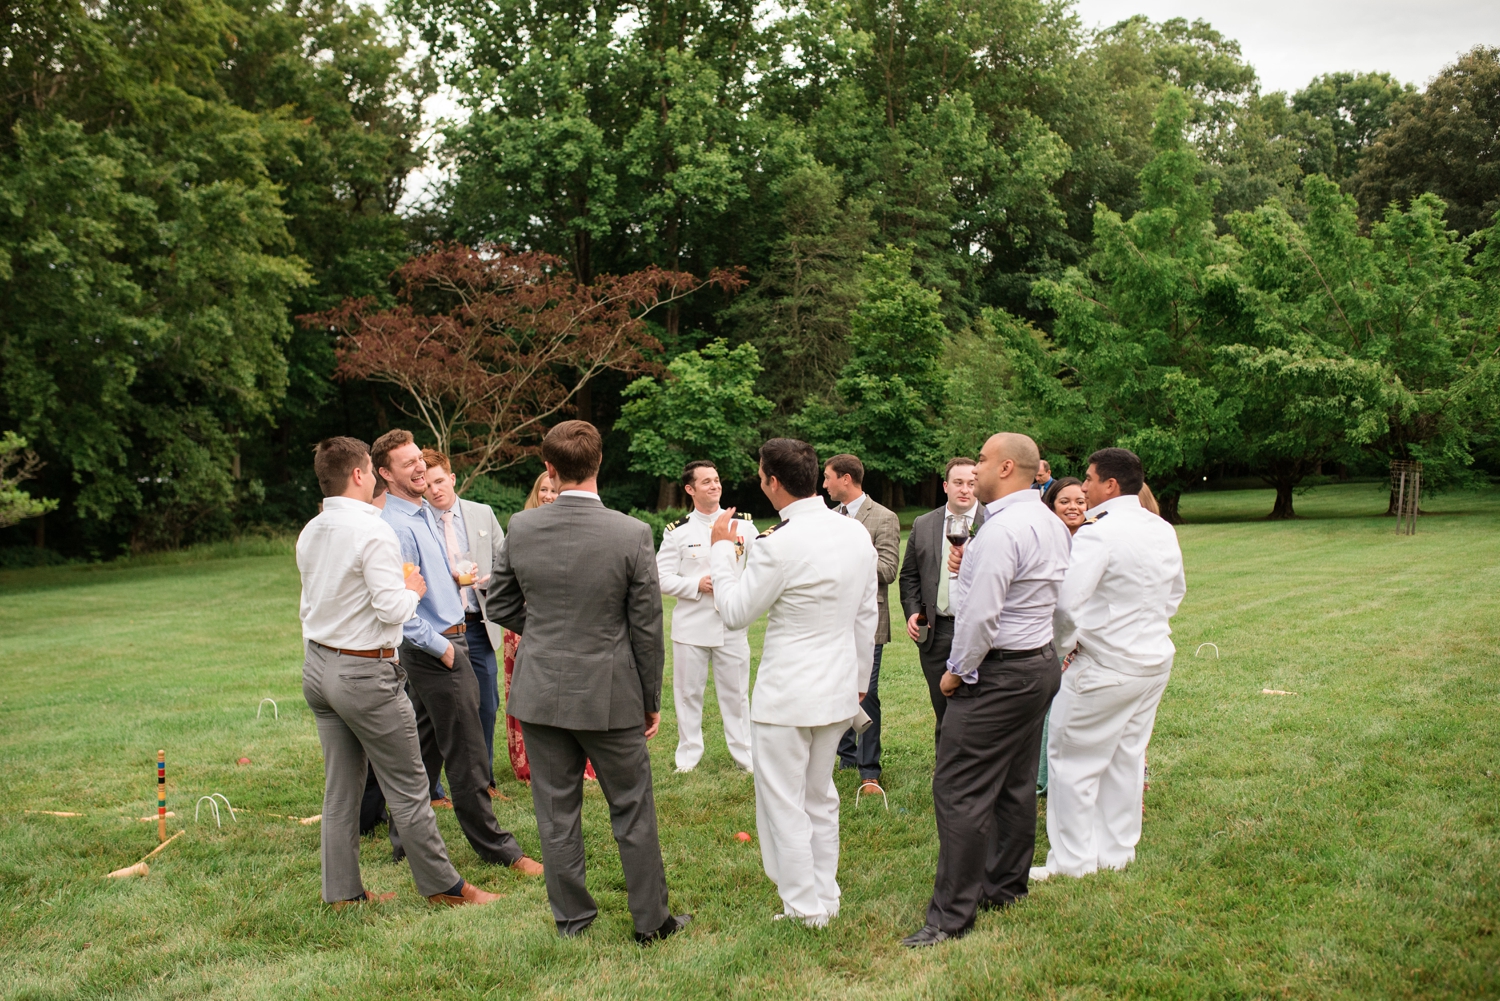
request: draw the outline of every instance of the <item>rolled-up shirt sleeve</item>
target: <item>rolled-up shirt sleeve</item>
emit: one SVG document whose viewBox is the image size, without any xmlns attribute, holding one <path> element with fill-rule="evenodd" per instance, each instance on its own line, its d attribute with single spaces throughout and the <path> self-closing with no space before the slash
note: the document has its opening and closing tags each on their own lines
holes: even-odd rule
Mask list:
<svg viewBox="0 0 1500 1001">
<path fill-rule="evenodd" d="M 962 604 L 957 610 L 954 627 L 954 638 L 947 669 L 968 684 L 978 683 L 978 666 L 995 646 L 1009 584 L 1015 577 L 1018 555 L 1014 536 L 997 524 L 988 534 L 977 537 L 969 543 L 959 574 L 958 588 L 950 590 L 950 595 L 956 591 L 963 594 Z"/>
<path fill-rule="evenodd" d="M 371 605 L 379 621 L 389 625 L 404 624 L 414 617 L 419 599 L 419 595 L 405 587 L 400 550 L 392 532 L 372 533 L 365 541 L 360 557 L 361 570 L 370 594 Z"/>
</svg>

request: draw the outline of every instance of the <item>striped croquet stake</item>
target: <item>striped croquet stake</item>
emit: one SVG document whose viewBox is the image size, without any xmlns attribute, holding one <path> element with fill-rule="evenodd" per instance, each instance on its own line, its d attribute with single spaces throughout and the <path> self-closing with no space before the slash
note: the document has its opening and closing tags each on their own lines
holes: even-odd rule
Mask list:
<svg viewBox="0 0 1500 1001">
<path fill-rule="evenodd" d="M 166 800 L 165 777 L 165 752 L 163 748 L 158 752 L 157 769 L 158 791 L 158 828 L 159 840 L 166 841 Z"/>
</svg>

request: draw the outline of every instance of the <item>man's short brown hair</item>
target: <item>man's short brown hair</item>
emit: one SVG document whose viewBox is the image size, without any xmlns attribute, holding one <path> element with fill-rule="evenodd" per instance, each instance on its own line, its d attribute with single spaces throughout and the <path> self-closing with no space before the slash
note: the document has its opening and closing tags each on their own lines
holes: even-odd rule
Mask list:
<svg viewBox="0 0 1500 1001">
<path fill-rule="evenodd" d="M 324 498 L 342 495 L 348 487 L 352 471 L 357 468 L 363 468 L 364 462 L 370 455 L 370 448 L 362 441 L 351 437 L 339 436 L 323 440 L 315 447 L 314 468 Z"/>
<path fill-rule="evenodd" d="M 861 460 L 853 454 L 841 453 L 830 458 L 824 464 L 824 468 L 832 468 L 836 476 L 848 475 L 855 486 L 862 486 L 865 468 Z"/>
<path fill-rule="evenodd" d="M 445 454 L 430 448 L 424 448 L 421 454 L 427 468 L 441 468 L 451 476 L 452 470 L 450 460 Z"/>
<path fill-rule="evenodd" d="M 717 473 L 716 465 L 710 460 L 701 459 L 688 462 L 684 467 L 682 475 L 682 483 L 684 487 L 694 484 L 696 477 L 696 471 L 703 468 L 707 468 Z"/>
<path fill-rule="evenodd" d="M 572 420 L 559 423 L 547 433 L 542 444 L 542 458 L 555 467 L 561 485 L 586 481 L 597 474 L 602 461 L 602 439 L 596 427 L 587 421 Z"/>
<path fill-rule="evenodd" d="M 380 468 L 388 468 L 389 458 L 390 453 L 403 446 L 414 443 L 414 437 L 410 432 L 402 429 L 393 429 L 377 438 L 370 450 L 373 467 L 378 476 Z"/>
<path fill-rule="evenodd" d="M 945 468 L 944 479 L 946 481 L 956 467 L 963 466 L 975 466 L 978 464 L 974 460 L 965 456 L 958 456 L 950 459 L 947 463 Z"/>
</svg>

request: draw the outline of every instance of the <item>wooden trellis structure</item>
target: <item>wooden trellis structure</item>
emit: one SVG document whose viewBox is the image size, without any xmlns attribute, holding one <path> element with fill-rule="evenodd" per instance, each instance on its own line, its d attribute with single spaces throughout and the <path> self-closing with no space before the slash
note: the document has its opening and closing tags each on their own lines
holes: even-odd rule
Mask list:
<svg viewBox="0 0 1500 1001">
<path fill-rule="evenodd" d="M 1391 487 L 1396 500 L 1397 534 L 1415 535 L 1420 502 L 1422 463 L 1417 461 L 1397 460 L 1391 463 Z"/>
</svg>

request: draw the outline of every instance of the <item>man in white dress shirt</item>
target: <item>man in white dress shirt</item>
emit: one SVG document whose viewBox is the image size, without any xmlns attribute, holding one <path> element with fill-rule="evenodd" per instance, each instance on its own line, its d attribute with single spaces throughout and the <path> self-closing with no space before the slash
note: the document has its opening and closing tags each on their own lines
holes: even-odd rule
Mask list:
<svg viewBox="0 0 1500 1001">
<path fill-rule="evenodd" d="M 740 573 L 732 508 L 720 516 L 713 526 L 711 560 L 716 601 L 726 627 L 741 629 L 769 611 L 761 662 L 751 699 L 752 745 L 758 830 L 765 872 L 779 888 L 784 916 L 821 928 L 838 913 L 839 799 L 833 776 L 839 739 L 855 718 L 868 681 L 878 612 L 876 602 L 876 553 L 863 526 L 828 509 L 816 494 L 818 463 L 812 445 L 791 439 L 771 439 L 760 450 L 760 487 L 784 520 L 758 536 Z"/>
<path fill-rule="evenodd" d="M 1141 831 L 1144 757 L 1175 654 L 1169 623 L 1186 592 L 1183 562 L 1175 531 L 1165 521 L 1142 508 L 1138 497 L 1143 481 L 1141 461 L 1126 449 L 1108 448 L 1092 454 L 1084 485 L 1090 516 L 1073 538 L 1071 563 L 1058 600 L 1055 619 L 1058 650 L 1078 648 L 1054 704 L 1048 745 L 1049 793 L 1047 824 L 1050 846 L 1045 866 L 1032 870 L 1033 880 L 1059 874 L 1080 877 L 1102 868 L 1122 869 L 1133 860 Z"/>
<path fill-rule="evenodd" d="M 956 615 L 951 653 L 940 686 L 949 699 L 938 744 L 933 784 L 934 806 L 940 845 L 935 884 L 924 927 L 902 941 L 910 948 L 929 946 L 968 934 L 980 907 L 1002 908 L 1025 896 L 1035 844 L 1037 775 L 1043 719 L 1059 685 L 1060 667 L 1051 642 L 1057 593 L 1068 566 L 1069 534 L 1031 486 L 1040 462 L 1036 444 L 1023 434 L 996 434 L 986 442 L 975 469 L 977 498 L 986 505 L 986 518 L 976 536 L 953 554 L 959 562 L 961 600 Z"/>
<path fill-rule="evenodd" d="M 693 502 L 693 511 L 666 526 L 657 560 L 661 592 L 677 599 L 672 618 L 673 669 L 672 684 L 679 733 L 675 757 L 677 772 L 689 772 L 699 764 L 705 749 L 702 727 L 703 707 L 711 664 L 727 746 L 734 762 L 747 772 L 752 771 L 749 708 L 750 651 L 746 628 L 727 629 L 715 605 L 709 555 L 712 526 L 721 513 L 722 484 L 716 466 L 709 460 L 693 460 L 685 466 L 682 478 L 684 489 Z M 748 512 L 733 519 L 740 564 L 756 530 Z"/>
<path fill-rule="evenodd" d="M 463 881 L 451 864 L 428 798 L 428 779 L 421 759 L 414 708 L 402 689 L 406 678 L 396 655 L 404 623 L 412 617 L 427 586 L 418 570 L 402 580 L 402 559 L 395 533 L 372 504 L 375 478 L 368 446 L 354 438 L 336 437 L 319 444 L 313 464 L 325 498 L 322 511 L 300 533 L 295 551 L 302 582 L 300 613 L 305 644 L 303 695 L 314 713 L 325 760 L 325 792 L 321 826 L 323 899 L 338 909 L 359 901 L 384 902 L 396 894 L 367 892 L 362 883 L 359 866 L 360 803 L 366 786 L 367 760 L 384 791 L 392 819 L 402 833 L 416 888 L 431 901 L 456 905 L 490 903 L 499 898 Z"/>
</svg>

